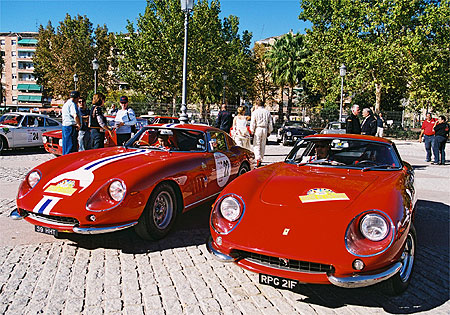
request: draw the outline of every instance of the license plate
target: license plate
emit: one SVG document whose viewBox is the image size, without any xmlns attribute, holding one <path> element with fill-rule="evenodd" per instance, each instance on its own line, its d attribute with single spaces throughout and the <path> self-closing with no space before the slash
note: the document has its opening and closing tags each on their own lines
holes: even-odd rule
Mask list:
<svg viewBox="0 0 450 315">
<path fill-rule="evenodd" d="M 299 281 L 280 277 L 269 275 L 263 274 L 259 274 L 259 283 L 262 284 L 269 285 L 276 288 L 280 289 L 295 290 L 299 283 Z"/>
<path fill-rule="evenodd" d="M 46 227 L 39 226 L 35 226 L 35 231 L 41 233 L 47 234 L 55 236 L 58 236 L 58 231 L 55 229 L 50 228 Z"/>
</svg>

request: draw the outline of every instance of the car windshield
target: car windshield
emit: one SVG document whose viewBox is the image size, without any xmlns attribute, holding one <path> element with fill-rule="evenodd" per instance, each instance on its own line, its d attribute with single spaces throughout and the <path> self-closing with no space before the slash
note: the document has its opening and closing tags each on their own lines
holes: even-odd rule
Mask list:
<svg viewBox="0 0 450 315">
<path fill-rule="evenodd" d="M 18 126 L 20 123 L 23 117 L 22 115 L 16 114 L 6 114 L 0 117 L 0 124 L 5 125 L 14 126 Z"/>
<path fill-rule="evenodd" d="M 303 128 L 305 127 L 303 123 L 298 121 L 287 121 L 285 124 L 286 127 L 290 127 Z"/>
<path fill-rule="evenodd" d="M 128 141 L 125 146 L 131 148 L 136 148 L 160 150 L 166 151 L 201 152 L 206 151 L 206 146 L 205 135 L 202 131 L 184 129 L 157 127 L 148 126 L 140 129 L 137 134 Z"/>
<path fill-rule="evenodd" d="M 358 168 L 365 171 L 370 170 L 381 170 L 398 169 L 401 165 L 401 161 L 393 146 L 389 144 L 379 142 L 353 139 L 327 138 L 316 138 L 314 139 L 306 139 L 295 146 L 286 159 L 287 163 L 295 163 L 299 165 L 309 165 L 313 164 L 334 166 L 352 168 Z"/>
</svg>

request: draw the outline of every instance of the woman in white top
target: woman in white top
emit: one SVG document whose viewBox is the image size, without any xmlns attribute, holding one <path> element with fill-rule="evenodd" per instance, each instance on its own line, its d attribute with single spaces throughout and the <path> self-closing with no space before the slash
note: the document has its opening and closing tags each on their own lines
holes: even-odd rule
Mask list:
<svg viewBox="0 0 450 315">
<path fill-rule="evenodd" d="M 237 110 L 238 115 L 234 117 L 233 124 L 233 134 L 234 134 L 233 138 L 237 145 L 247 149 L 249 150 L 251 149 L 250 144 L 250 134 L 247 128 L 247 117 L 243 114 L 245 114 L 245 110 L 243 106 L 239 106 Z"/>
</svg>

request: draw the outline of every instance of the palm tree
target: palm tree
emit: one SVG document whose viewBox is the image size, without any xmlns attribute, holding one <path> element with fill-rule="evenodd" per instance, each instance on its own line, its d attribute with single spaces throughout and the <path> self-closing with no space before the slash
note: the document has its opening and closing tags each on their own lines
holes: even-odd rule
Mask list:
<svg viewBox="0 0 450 315">
<path fill-rule="evenodd" d="M 289 117 L 292 110 L 293 102 L 293 90 L 295 86 L 302 82 L 305 75 L 306 58 L 309 54 L 304 42 L 304 35 L 288 33 L 277 40 L 270 51 L 268 51 L 267 55 L 269 62 L 268 66 L 272 76 L 272 81 L 281 88 L 281 105 L 279 108 L 279 119 L 282 120 L 283 112 L 283 107 L 282 103 L 283 99 L 283 91 L 286 86 L 288 89 L 288 99 L 287 116 Z"/>
</svg>

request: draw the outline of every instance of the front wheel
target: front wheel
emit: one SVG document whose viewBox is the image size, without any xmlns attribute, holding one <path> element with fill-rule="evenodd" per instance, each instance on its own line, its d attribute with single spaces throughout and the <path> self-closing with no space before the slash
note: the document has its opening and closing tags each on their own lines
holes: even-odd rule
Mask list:
<svg viewBox="0 0 450 315">
<path fill-rule="evenodd" d="M 248 165 L 245 163 L 241 165 L 238 172 L 238 176 L 240 176 L 244 174 L 245 173 L 249 172 L 249 170 L 250 170 Z"/>
<path fill-rule="evenodd" d="M 389 295 L 399 295 L 404 292 L 407 288 L 410 282 L 413 269 L 414 265 L 414 260 L 416 248 L 416 232 L 414 227 L 412 223 L 405 242 L 405 246 L 402 254 L 401 259 L 402 266 L 399 272 L 383 283 L 384 287 L 384 291 Z"/>
<path fill-rule="evenodd" d="M 162 183 L 154 189 L 135 228 L 136 233 L 142 238 L 148 240 L 158 240 L 164 238 L 170 231 L 175 221 L 178 211 L 178 205 L 176 193 L 172 186 L 166 183 Z"/>
<path fill-rule="evenodd" d="M 3 136 L 0 136 L 0 152 L 1 152 L 5 149 L 7 148 L 7 143 Z"/>
</svg>

